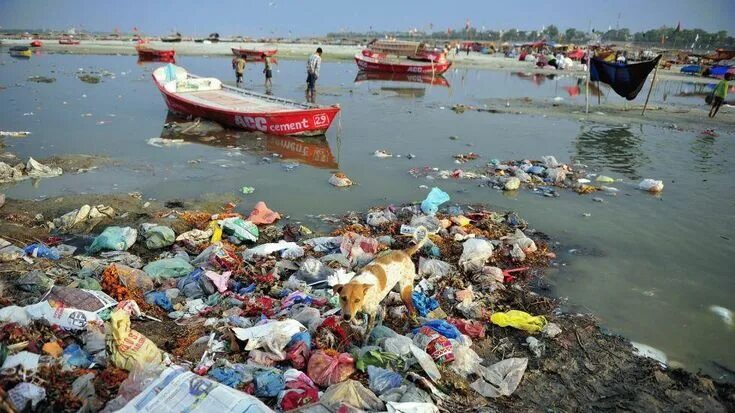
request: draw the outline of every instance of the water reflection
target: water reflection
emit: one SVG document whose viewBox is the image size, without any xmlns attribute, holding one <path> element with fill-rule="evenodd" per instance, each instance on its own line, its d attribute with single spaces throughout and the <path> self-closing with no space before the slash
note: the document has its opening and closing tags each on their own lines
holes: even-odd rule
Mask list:
<svg viewBox="0 0 735 413">
<path fill-rule="evenodd" d="M 369 72 L 359 71 L 353 83 L 358 83 L 368 81 L 383 81 L 402 82 L 421 83 L 438 86 L 450 87 L 448 80 L 441 75 L 421 74 L 399 73 L 377 72 Z"/>
<path fill-rule="evenodd" d="M 338 169 L 339 165 L 332 152 L 326 137 L 322 136 L 314 137 L 289 137 L 268 135 L 257 132 L 250 132 L 223 128 L 216 123 L 208 121 L 188 121 L 169 112 L 160 136 L 163 139 L 182 139 L 189 142 L 224 148 L 237 148 L 258 156 L 277 154 L 282 160 L 295 161 L 318 168 L 329 169 Z"/>
<path fill-rule="evenodd" d="M 613 127 L 603 125 L 583 124 L 579 135 L 573 143 L 577 154 L 572 157 L 573 161 L 587 165 L 591 167 L 603 168 L 626 175 L 629 179 L 639 179 L 638 168 L 650 161 L 642 149 L 643 142 L 642 131 L 635 133 L 629 126 Z"/>
<path fill-rule="evenodd" d="M 514 72 L 510 75 L 521 78 L 521 79 L 530 81 L 534 84 L 538 86 L 542 85 L 547 79 L 551 80 L 555 79 L 556 75 L 554 74 L 527 73 L 527 72 Z"/>
<path fill-rule="evenodd" d="M 699 137 L 695 137 L 690 148 L 690 152 L 694 155 L 693 166 L 696 171 L 703 172 L 710 172 L 716 169 L 717 165 L 714 161 L 717 154 L 715 150 L 715 143 L 717 138 L 712 136 L 700 135 Z"/>
<path fill-rule="evenodd" d="M 139 56 L 137 62 L 138 65 L 143 66 L 147 63 L 176 63 L 175 57 L 172 56 L 168 57 L 143 57 Z"/>
</svg>

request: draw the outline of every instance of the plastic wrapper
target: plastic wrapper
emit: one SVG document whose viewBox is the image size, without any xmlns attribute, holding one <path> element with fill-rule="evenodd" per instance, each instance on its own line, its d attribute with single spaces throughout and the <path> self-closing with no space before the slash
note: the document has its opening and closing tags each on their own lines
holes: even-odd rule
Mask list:
<svg viewBox="0 0 735 413">
<path fill-rule="evenodd" d="M 367 369 L 369 377 L 369 388 L 378 395 L 380 395 L 386 391 L 400 386 L 403 380 L 401 375 L 393 371 L 370 365 Z"/>
<path fill-rule="evenodd" d="M 494 398 L 502 396 L 510 396 L 516 389 L 520 383 L 527 366 L 528 358 L 509 358 L 496 363 L 489 367 L 478 366 L 478 373 L 482 376 L 470 385 L 472 388 L 485 397 L 490 397 Z"/>
<path fill-rule="evenodd" d="M 42 243 L 34 243 L 25 247 L 24 250 L 25 254 L 32 257 L 43 258 L 54 260 L 58 260 L 61 256 L 59 252 L 56 248 L 49 247 Z"/>
<path fill-rule="evenodd" d="M 418 274 L 424 277 L 435 279 L 442 278 L 446 276 L 450 273 L 451 269 L 451 265 L 449 263 L 436 259 L 427 259 L 421 256 L 419 260 L 418 270 Z"/>
<path fill-rule="evenodd" d="M 27 382 L 23 382 L 18 384 L 7 392 L 8 401 L 10 401 L 17 411 L 25 411 L 28 405 L 31 409 L 35 408 L 37 404 L 46 398 L 46 391 L 44 388 L 32 383 Z"/>
<path fill-rule="evenodd" d="M 145 223 L 141 225 L 141 231 L 142 235 L 145 240 L 145 244 L 148 249 L 160 249 L 171 245 L 175 242 L 176 238 L 174 231 L 170 228 L 165 226 Z"/>
<path fill-rule="evenodd" d="M 233 236 L 242 242 L 248 241 L 249 242 L 256 242 L 259 236 L 259 231 L 256 225 L 251 222 L 243 220 L 242 218 L 233 217 L 231 218 L 227 218 L 219 221 L 222 229 L 225 234 Z"/>
<path fill-rule="evenodd" d="M 175 257 L 173 258 L 168 258 L 155 261 L 148 263 L 143 269 L 152 279 L 160 281 L 167 278 L 178 278 L 187 275 L 195 268 L 184 259 L 179 257 Z"/>
<path fill-rule="evenodd" d="M 326 387 L 339 383 L 347 379 L 355 372 L 354 361 L 351 355 L 345 353 L 337 354 L 333 356 L 322 350 L 318 350 L 313 353 L 309 359 L 307 370 L 308 376 L 318 385 Z"/>
<path fill-rule="evenodd" d="M 432 403 L 404 402 L 389 402 L 386 404 L 387 412 L 390 413 L 438 413 L 440 412 L 438 407 Z"/>
<path fill-rule="evenodd" d="M 135 229 L 128 227 L 121 227 L 111 226 L 113 227 L 108 227 L 98 236 L 94 240 L 89 249 L 89 253 L 95 253 L 104 250 L 124 251 L 134 244 L 137 237 L 137 232 Z"/>
<path fill-rule="evenodd" d="M 518 310 L 511 310 L 507 312 L 496 312 L 491 315 L 491 322 L 499 326 L 504 327 L 508 326 L 527 331 L 528 332 L 533 333 L 541 331 L 547 323 L 545 317 L 541 316 L 532 316 L 531 314 Z"/>
<path fill-rule="evenodd" d="M 421 209 L 424 214 L 432 216 L 436 214 L 440 205 L 450 200 L 450 197 L 447 193 L 436 187 L 434 187 L 427 196 L 425 200 L 421 204 Z"/>
<path fill-rule="evenodd" d="M 416 333 L 413 340 L 414 344 L 420 348 L 424 349 L 429 356 L 437 363 L 443 364 L 451 362 L 454 360 L 454 356 L 452 346 L 449 340 L 431 328 L 427 327 L 420 327 Z"/>
<path fill-rule="evenodd" d="M 357 409 L 361 409 L 365 411 L 377 412 L 384 411 L 385 407 L 384 403 L 371 391 L 363 386 L 360 382 L 353 380 L 346 380 L 341 383 L 330 386 L 324 393 L 320 399 L 320 403 L 331 411 L 335 411 L 344 405 Z"/>
<path fill-rule="evenodd" d="M 390 223 L 396 221 L 396 215 L 387 208 L 383 210 L 369 212 L 366 217 L 366 223 L 373 227 L 379 227 Z"/>
<path fill-rule="evenodd" d="M 280 214 L 269 209 L 264 202 L 260 201 L 255 205 L 254 209 L 249 216 L 247 220 L 257 225 L 266 224 L 271 224 L 277 220 L 281 218 Z"/>
<path fill-rule="evenodd" d="M 476 272 L 480 271 L 493 252 L 493 246 L 488 240 L 474 238 L 476 239 L 469 239 L 463 243 L 463 250 L 458 262 L 461 267 L 467 272 Z"/>
</svg>

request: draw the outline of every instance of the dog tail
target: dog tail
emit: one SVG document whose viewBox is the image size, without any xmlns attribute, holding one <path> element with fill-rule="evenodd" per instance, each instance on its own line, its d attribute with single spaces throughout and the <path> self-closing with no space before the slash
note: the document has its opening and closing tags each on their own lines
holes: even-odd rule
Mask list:
<svg viewBox="0 0 735 413">
<path fill-rule="evenodd" d="M 410 256 L 414 255 L 419 249 L 421 249 L 428 239 L 429 231 L 423 226 L 419 226 L 414 233 L 414 239 L 416 240 L 416 244 L 412 246 L 404 251 Z"/>
</svg>

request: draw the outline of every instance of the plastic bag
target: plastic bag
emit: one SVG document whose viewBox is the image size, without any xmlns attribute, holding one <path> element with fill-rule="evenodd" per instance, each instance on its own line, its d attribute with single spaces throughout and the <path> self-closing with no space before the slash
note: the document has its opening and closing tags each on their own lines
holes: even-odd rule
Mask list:
<svg viewBox="0 0 735 413">
<path fill-rule="evenodd" d="M 437 363 L 448 363 L 454 361 L 454 356 L 451 343 L 448 339 L 429 327 L 420 327 L 416 333 L 413 340 L 414 344 L 420 348 L 424 349 L 429 356 Z"/>
<path fill-rule="evenodd" d="M 56 260 L 60 259 L 60 255 L 59 251 L 55 248 L 49 247 L 42 243 L 33 243 L 23 248 L 26 255 L 34 257 L 51 259 L 52 260 Z"/>
<path fill-rule="evenodd" d="M 333 385 L 341 382 L 347 379 L 355 372 L 354 360 L 350 354 L 343 353 L 331 356 L 322 350 L 317 350 L 311 356 L 308 363 L 307 374 L 316 384 L 324 387 Z"/>
<path fill-rule="evenodd" d="M 248 241 L 251 242 L 256 242 L 259 236 L 259 231 L 256 225 L 251 222 L 243 220 L 242 218 L 233 217 L 224 219 L 219 222 L 222 229 L 225 234 L 233 236 L 242 242 Z"/>
<path fill-rule="evenodd" d="M 165 226 L 147 223 L 141 224 L 141 231 L 145 240 L 145 244 L 148 249 L 160 249 L 171 245 L 175 242 L 176 238 L 174 231 L 170 228 Z"/>
<path fill-rule="evenodd" d="M 334 274 L 334 270 L 326 266 L 320 261 L 312 257 L 307 257 L 302 263 L 298 270 L 294 275 L 294 277 L 305 282 L 310 284 L 326 280 L 329 276 Z"/>
<path fill-rule="evenodd" d="M 26 406 L 30 401 L 31 405 L 31 410 L 35 408 L 37 404 L 46 398 L 46 391 L 44 388 L 28 382 L 21 382 L 7 392 L 8 401 L 10 401 L 17 411 L 26 411 Z"/>
<path fill-rule="evenodd" d="M 137 232 L 135 229 L 128 227 L 121 227 L 111 226 L 113 227 L 108 227 L 98 236 L 94 240 L 89 249 L 89 253 L 95 253 L 102 250 L 107 250 L 124 251 L 134 244 L 137 237 Z"/>
<path fill-rule="evenodd" d="M 400 386 L 403 380 L 401 375 L 393 371 L 370 365 L 367 369 L 369 377 L 369 388 L 378 395 L 380 395 L 386 391 Z"/>
<path fill-rule="evenodd" d="M 510 191 L 519 189 L 521 182 L 521 180 L 517 177 L 510 177 L 505 181 L 504 185 L 504 189 Z"/>
<path fill-rule="evenodd" d="M 275 397 L 284 389 L 285 385 L 284 378 L 280 371 L 274 370 L 269 370 L 264 372 L 256 373 L 254 378 L 255 388 L 255 395 L 259 397 Z"/>
<path fill-rule="evenodd" d="M 343 234 L 340 246 L 340 252 L 354 262 L 369 254 L 371 256 L 377 253 L 379 244 L 377 240 L 373 238 L 360 235 L 352 232 Z"/>
<path fill-rule="evenodd" d="M 179 257 L 175 257 L 173 258 L 168 258 L 151 262 L 144 267 L 143 270 L 147 274 L 153 279 L 157 281 L 168 278 L 176 278 L 184 276 L 194 270 L 194 267 L 184 259 Z"/>
<path fill-rule="evenodd" d="M 282 240 L 276 243 L 271 243 L 261 244 L 255 247 L 247 249 L 243 253 L 243 258 L 246 260 L 250 260 L 255 257 L 261 257 L 270 255 L 276 252 L 287 250 L 291 250 L 301 248 L 296 243 L 292 242 L 286 242 Z M 303 248 L 302 250 L 302 256 L 303 254 Z"/>
<path fill-rule="evenodd" d="M 129 371 L 134 369 L 137 366 L 145 366 L 151 364 L 161 364 L 163 357 L 162 353 L 155 344 L 146 337 L 138 332 L 130 328 L 130 318 L 127 312 L 121 309 L 117 309 L 111 314 L 109 324 L 109 330 L 106 339 L 110 354 L 110 360 L 115 366 Z"/>
<path fill-rule="evenodd" d="M 417 291 L 412 291 L 412 299 L 413 305 L 416 310 L 420 316 L 425 317 L 430 312 L 434 310 L 440 306 L 437 300 L 422 293 Z"/>
<path fill-rule="evenodd" d="M 472 388 L 485 397 L 492 397 L 509 396 L 516 390 L 522 378 L 527 366 L 528 358 L 510 358 L 501 361 L 489 367 L 478 366 L 478 372 L 482 377 L 471 384 Z"/>
<path fill-rule="evenodd" d="M 424 214 L 432 216 L 436 214 L 440 205 L 450 200 L 450 196 L 439 188 L 438 187 L 434 187 L 427 196 L 425 200 L 421 204 L 421 209 Z"/>
<path fill-rule="evenodd" d="M 431 356 L 430 356 L 422 349 L 411 343 L 410 346 L 410 350 L 413 355 L 417 360 L 419 364 L 422 368 L 433 381 L 437 381 L 441 379 L 441 374 Z"/>
<path fill-rule="evenodd" d="M 92 363 L 92 359 L 79 345 L 75 344 L 71 344 L 64 349 L 62 358 L 67 365 L 82 368 L 88 368 Z"/>
<path fill-rule="evenodd" d="M 338 172 L 331 175 L 328 181 L 331 185 L 338 187 L 348 187 L 353 185 L 353 183 L 343 172 Z"/>
<path fill-rule="evenodd" d="M 561 166 L 554 156 L 542 156 L 542 161 L 547 168 L 556 168 L 560 166 Z"/>
<path fill-rule="evenodd" d="M 390 223 L 396 221 L 396 215 L 387 208 L 383 210 L 369 212 L 366 216 L 366 223 L 373 227 L 379 227 Z"/>
<path fill-rule="evenodd" d="M 476 338 L 481 339 L 485 337 L 485 328 L 483 323 L 478 321 L 472 320 L 468 320 L 450 317 L 446 320 L 453 325 L 463 334 L 468 336 L 472 338 Z"/>
<path fill-rule="evenodd" d="M 139 289 L 144 292 L 151 291 L 154 287 L 154 283 L 152 278 L 142 270 L 133 268 L 122 264 L 110 264 L 114 265 L 119 279 L 122 284 L 128 288 L 135 289 Z"/>
<path fill-rule="evenodd" d="M 281 218 L 280 214 L 269 209 L 264 202 L 260 201 L 255 205 L 254 209 L 246 220 L 258 225 L 263 224 L 271 224 L 277 220 Z"/>
<path fill-rule="evenodd" d="M 439 413 L 440 411 L 438 407 L 432 403 L 404 402 L 389 402 L 386 404 L 388 413 Z"/>
<path fill-rule="evenodd" d="M 395 353 L 385 352 L 376 349 L 368 350 L 358 357 L 356 364 L 356 368 L 364 373 L 371 366 L 375 366 L 383 368 L 387 367 L 391 367 L 395 369 L 402 369 L 405 365 L 405 363 L 401 357 Z"/>
<path fill-rule="evenodd" d="M 661 192 L 664 187 L 663 181 L 651 179 L 644 179 L 638 184 L 638 188 L 642 190 L 654 193 Z"/>
<path fill-rule="evenodd" d="M 554 183 L 558 184 L 563 183 L 566 178 L 567 171 L 562 168 L 551 168 L 546 170 L 546 176 Z"/>
<path fill-rule="evenodd" d="M 347 380 L 331 386 L 325 391 L 320 400 L 320 403 L 332 411 L 337 411 L 341 405 L 346 405 L 358 409 L 375 412 L 384 411 L 384 403 L 371 391 L 363 386 L 360 382 L 353 380 Z"/>
<path fill-rule="evenodd" d="M 448 263 L 441 260 L 435 259 L 427 259 L 421 256 L 419 260 L 418 270 L 418 274 L 425 277 L 434 278 L 440 278 L 444 277 L 450 273 L 451 269 L 451 265 Z"/>
<path fill-rule="evenodd" d="M 37 294 L 40 294 L 49 290 L 55 282 L 41 270 L 32 270 L 16 280 L 15 283 L 15 287 L 21 290 Z"/>
<path fill-rule="evenodd" d="M 165 292 L 159 291 L 155 291 L 145 295 L 146 300 L 149 304 L 153 304 L 157 305 L 167 312 L 172 312 L 173 308 L 172 304 L 169 298 Z"/>
<path fill-rule="evenodd" d="M 423 327 L 427 327 L 435 331 L 445 337 L 451 339 L 457 339 L 462 340 L 462 336 L 459 330 L 453 325 L 444 320 L 430 320 L 422 324 Z M 416 333 L 419 329 L 414 330 Z"/>
<path fill-rule="evenodd" d="M 475 372 L 477 368 L 483 360 L 470 346 L 468 343 L 461 343 L 455 340 L 449 340 L 452 344 L 455 359 L 450 368 L 460 375 L 466 377 Z"/>
<path fill-rule="evenodd" d="M 542 330 L 547 323 L 545 317 L 541 316 L 533 316 L 529 313 L 518 310 L 511 310 L 507 312 L 496 312 L 491 315 L 491 322 L 499 326 L 504 327 L 509 326 L 529 332 L 534 333 Z"/>
<path fill-rule="evenodd" d="M 303 406 L 307 406 L 316 403 L 319 399 L 319 390 L 311 380 L 303 372 L 293 369 L 289 369 L 284 373 L 285 385 L 285 389 L 278 396 L 278 405 L 282 411 L 287 412 Z"/>
<path fill-rule="evenodd" d="M 525 235 L 520 229 L 516 229 L 512 235 L 506 236 L 501 238 L 506 244 L 511 245 L 517 245 L 521 248 L 524 253 L 528 253 L 537 251 L 537 247 L 534 241 L 530 238 Z"/>
<path fill-rule="evenodd" d="M 476 272 L 480 271 L 493 252 L 493 246 L 488 240 L 474 238 L 473 239 L 469 239 L 463 243 L 463 251 L 458 261 L 461 267 L 467 272 Z"/>
</svg>

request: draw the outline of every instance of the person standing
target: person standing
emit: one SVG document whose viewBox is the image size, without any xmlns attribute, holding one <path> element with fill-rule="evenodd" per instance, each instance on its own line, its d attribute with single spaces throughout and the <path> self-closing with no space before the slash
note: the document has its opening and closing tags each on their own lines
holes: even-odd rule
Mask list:
<svg viewBox="0 0 735 413">
<path fill-rule="evenodd" d="M 272 86 L 272 71 L 271 69 L 269 60 L 266 54 L 262 54 L 261 56 L 264 62 L 264 67 L 263 72 L 265 75 L 265 87 L 267 92 L 271 90 Z"/>
<path fill-rule="evenodd" d="M 714 118 L 727 96 L 728 91 L 729 87 L 728 81 L 732 78 L 730 74 L 726 73 L 723 79 L 716 86 L 713 93 L 713 99 L 711 108 L 708 116 L 711 118 Z"/>
<path fill-rule="evenodd" d="M 242 82 L 242 80 L 246 65 L 246 58 L 243 56 L 236 56 L 232 62 L 232 66 L 235 71 L 236 79 L 236 86 L 239 87 Z"/>
<path fill-rule="evenodd" d="M 306 92 L 306 98 L 307 102 L 314 103 L 315 101 L 315 85 L 318 78 L 321 65 L 322 47 L 317 48 L 315 53 L 310 56 L 307 62 L 307 77 L 306 81 L 307 85 Z"/>
</svg>

